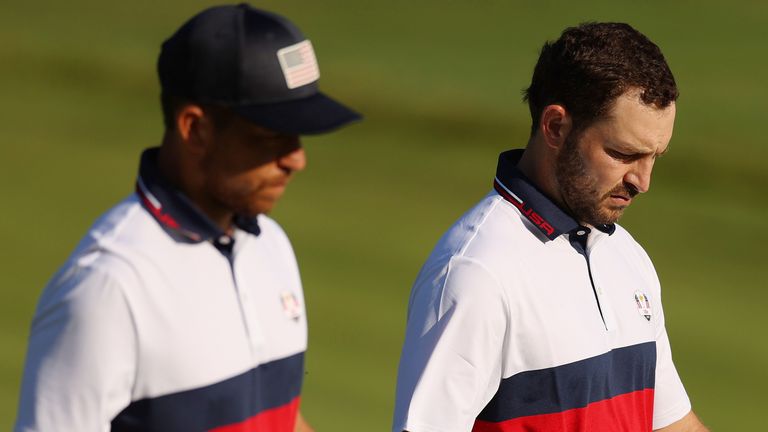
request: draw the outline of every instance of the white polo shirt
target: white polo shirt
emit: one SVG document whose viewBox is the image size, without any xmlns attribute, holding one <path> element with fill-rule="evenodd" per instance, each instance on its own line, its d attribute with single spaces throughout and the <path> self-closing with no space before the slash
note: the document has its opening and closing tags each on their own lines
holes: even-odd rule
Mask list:
<svg viewBox="0 0 768 432">
<path fill-rule="evenodd" d="M 263 430 L 292 432 L 299 401 L 307 336 L 301 283 L 293 251 L 285 234 L 271 218 L 240 219 L 232 238 L 223 233 L 182 195 L 165 184 L 155 169 L 156 150 L 150 149 L 143 154 L 137 192 L 101 216 L 43 292 L 33 320 L 15 431 L 250 431 Z"/>
<path fill-rule="evenodd" d="M 393 432 L 588 431 L 593 432 L 648 431 L 669 425 L 690 412 L 690 403 L 673 364 L 662 311 L 659 282 L 649 257 L 625 230 L 618 226 L 582 227 L 541 193 L 515 168 L 523 151 L 512 151 L 501 154 L 493 191 L 461 218 L 442 237 L 419 274 L 410 297 L 406 335 L 399 367 Z"/>
</svg>

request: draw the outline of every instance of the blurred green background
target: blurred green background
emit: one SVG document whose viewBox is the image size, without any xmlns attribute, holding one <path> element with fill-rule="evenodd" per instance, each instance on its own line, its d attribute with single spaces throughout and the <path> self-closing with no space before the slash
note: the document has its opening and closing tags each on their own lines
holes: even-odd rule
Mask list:
<svg viewBox="0 0 768 432">
<path fill-rule="evenodd" d="M 622 221 L 653 257 L 664 287 L 667 321 L 676 361 L 697 413 L 715 430 L 764 431 L 768 376 L 766 224 L 768 217 L 765 124 L 768 3 L 760 1 L 597 2 L 513 1 L 304 1 L 253 2 L 291 17 L 313 41 L 322 68 L 321 88 L 365 113 L 366 121 L 333 134 L 305 139 L 310 165 L 295 181 L 274 215 L 291 235 L 302 269 L 310 319 L 310 345 L 302 410 L 318 431 L 388 430 L 390 424 L 395 379 L 410 284 L 441 232 L 489 190 L 498 152 L 525 144 L 529 125 L 527 109 L 520 100 L 543 40 L 556 38 L 564 27 L 588 20 L 629 21 L 662 47 L 682 91 L 671 152 L 657 164 L 651 193 L 640 198 Z M 132 191 L 140 149 L 159 143 L 162 131 L 154 66 L 160 43 L 187 18 L 211 2 L 197 1 L 46 1 L 1 3 L 0 13 L 0 193 L 2 201 L 0 264 L 0 431 L 12 428 L 29 324 L 39 292 L 93 220 L 108 207 Z"/>
</svg>

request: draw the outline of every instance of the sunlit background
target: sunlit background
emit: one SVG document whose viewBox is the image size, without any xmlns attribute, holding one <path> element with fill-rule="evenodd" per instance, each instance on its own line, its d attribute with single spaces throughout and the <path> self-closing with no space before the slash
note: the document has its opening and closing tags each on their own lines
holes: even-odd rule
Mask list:
<svg viewBox="0 0 768 432">
<path fill-rule="evenodd" d="M 520 101 L 543 41 L 557 37 L 564 27 L 588 20 L 628 21 L 661 46 L 679 83 L 678 119 L 669 154 L 657 163 L 651 193 L 639 198 L 621 222 L 650 252 L 662 281 L 667 324 L 677 365 L 697 412 L 712 429 L 724 431 L 764 431 L 768 376 L 768 273 L 766 269 L 768 158 L 766 134 L 768 3 L 757 1 L 601 2 L 507 1 L 281 1 L 252 3 L 288 16 L 312 39 L 321 67 L 321 88 L 363 112 L 367 120 L 338 132 L 304 140 L 310 161 L 274 214 L 294 242 L 304 281 L 311 324 L 302 410 L 318 431 L 378 431 L 390 428 L 396 370 L 410 285 L 438 236 L 464 211 L 489 191 L 499 151 L 524 145 L 530 124 L 526 106 Z M 0 431 L 12 428 L 30 321 L 41 288 L 99 214 L 132 191 L 140 150 L 159 143 L 162 131 L 155 63 L 160 43 L 187 18 L 212 2 L 200 1 L 4 1 L 0 6 L 0 305 Z"/>
</svg>

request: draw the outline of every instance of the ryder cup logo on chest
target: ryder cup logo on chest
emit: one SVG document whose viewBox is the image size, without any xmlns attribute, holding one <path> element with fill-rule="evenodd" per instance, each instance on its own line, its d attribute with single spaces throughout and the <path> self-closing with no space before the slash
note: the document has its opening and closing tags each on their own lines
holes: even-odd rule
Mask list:
<svg viewBox="0 0 768 432">
<path fill-rule="evenodd" d="M 297 322 L 302 314 L 301 306 L 298 299 L 294 293 L 290 291 L 284 291 L 281 295 L 281 300 L 284 313 L 287 317 Z"/>
<path fill-rule="evenodd" d="M 652 316 L 652 307 L 648 295 L 640 291 L 635 291 L 634 298 L 639 314 L 646 318 L 646 320 L 650 321 Z"/>
</svg>

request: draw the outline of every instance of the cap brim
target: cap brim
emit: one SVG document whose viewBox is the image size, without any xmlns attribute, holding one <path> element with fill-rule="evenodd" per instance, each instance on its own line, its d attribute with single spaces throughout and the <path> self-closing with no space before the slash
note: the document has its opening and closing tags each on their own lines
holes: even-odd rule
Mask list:
<svg viewBox="0 0 768 432">
<path fill-rule="evenodd" d="M 255 124 L 277 132 L 295 134 L 317 134 L 332 130 L 361 119 L 361 115 L 327 96 L 319 92 L 309 97 L 291 101 L 268 104 L 245 105 L 230 107 L 236 112 Z"/>
</svg>

